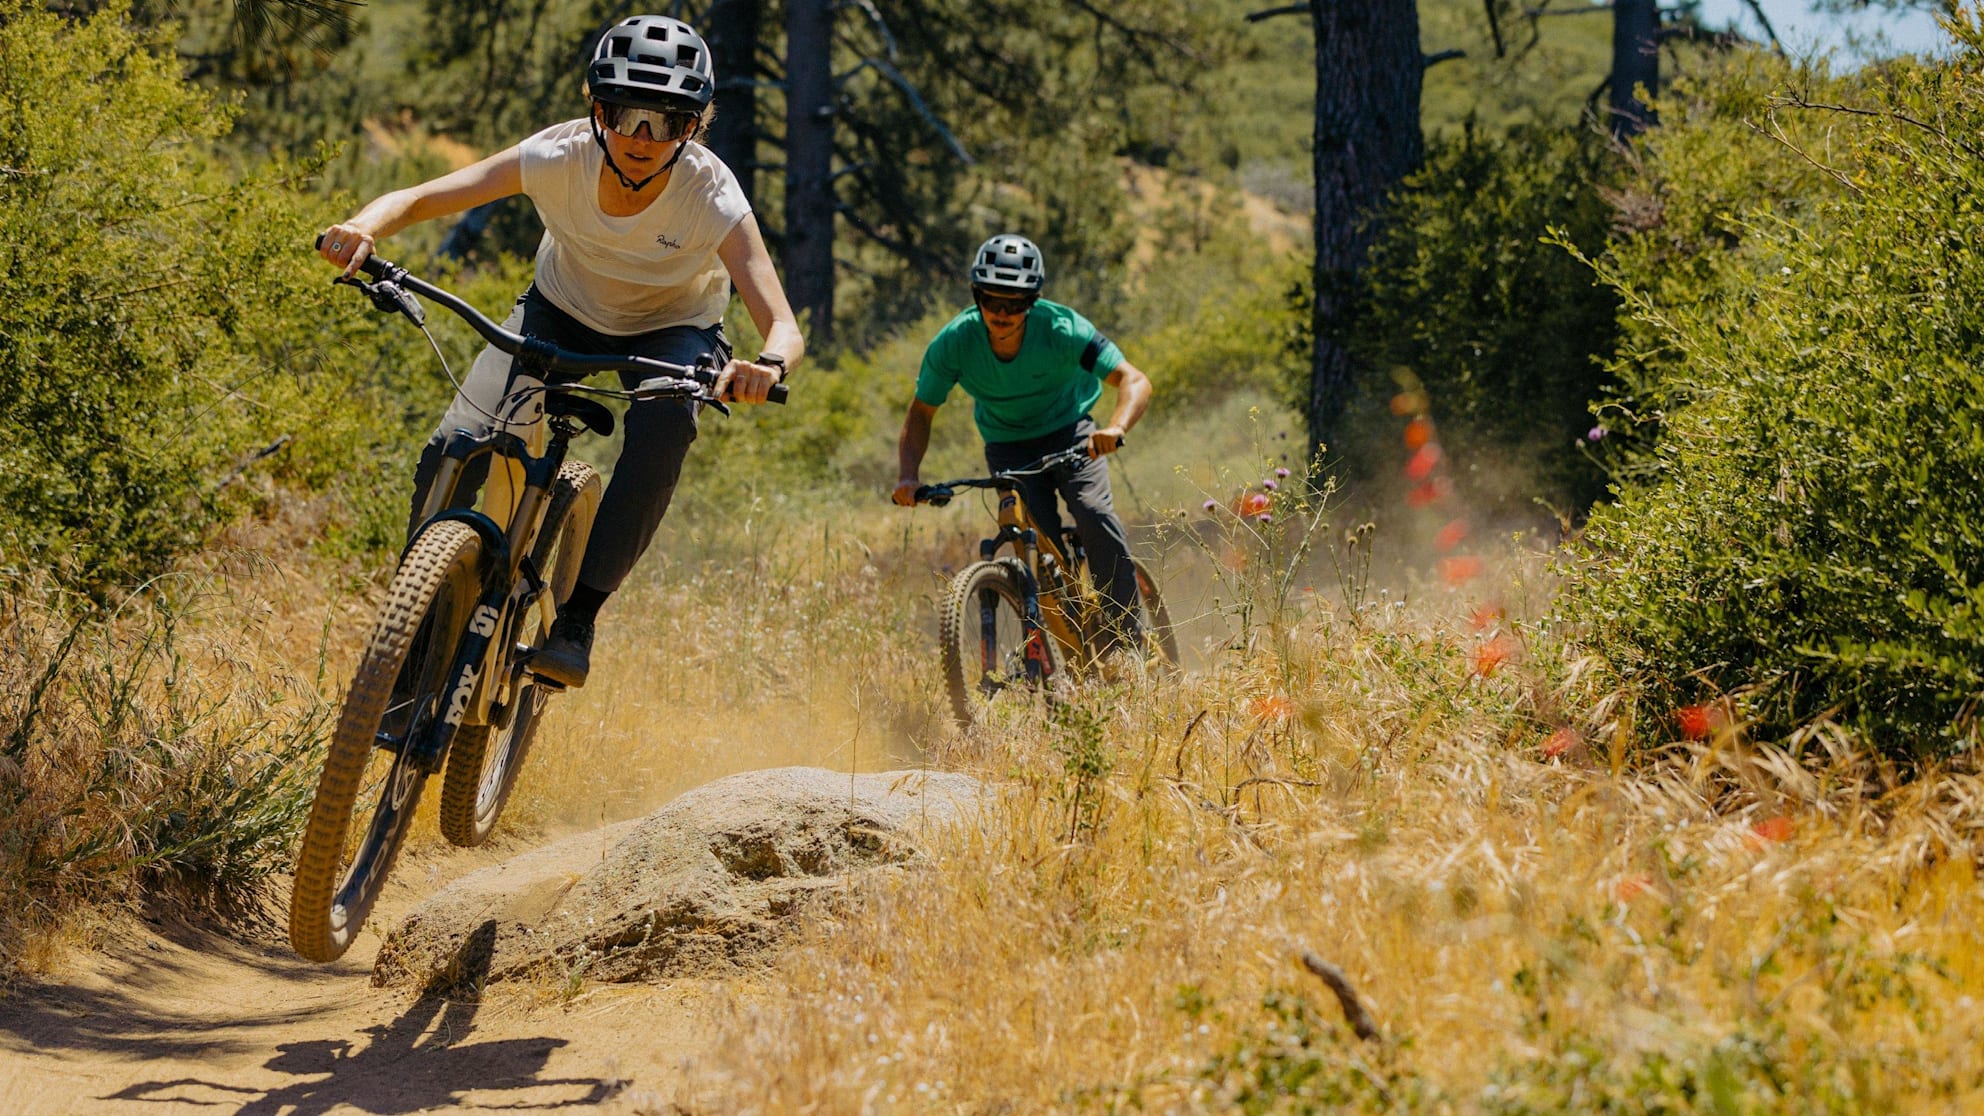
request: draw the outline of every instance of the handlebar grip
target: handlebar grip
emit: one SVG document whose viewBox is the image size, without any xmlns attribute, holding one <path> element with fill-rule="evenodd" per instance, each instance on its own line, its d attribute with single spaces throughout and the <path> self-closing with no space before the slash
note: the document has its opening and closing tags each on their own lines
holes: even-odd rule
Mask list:
<svg viewBox="0 0 1984 1116">
<path fill-rule="evenodd" d="M 772 386 L 769 390 L 768 402 L 784 405 L 788 400 L 789 392 L 789 386 L 782 382 Z"/>
<path fill-rule="evenodd" d="M 359 270 L 375 279 L 382 277 L 393 265 L 375 254 L 367 257 L 360 265 Z M 322 249 L 325 237 L 320 233 L 315 240 L 315 246 L 318 250 Z"/>
</svg>

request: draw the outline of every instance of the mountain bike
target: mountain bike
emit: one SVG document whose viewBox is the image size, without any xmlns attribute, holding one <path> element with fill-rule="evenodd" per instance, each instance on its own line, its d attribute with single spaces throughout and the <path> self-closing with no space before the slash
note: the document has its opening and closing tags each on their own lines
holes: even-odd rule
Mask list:
<svg viewBox="0 0 1984 1116">
<path fill-rule="evenodd" d="M 332 736 L 298 855 L 290 911 L 290 943 L 311 961 L 333 961 L 346 951 L 371 909 L 406 837 L 428 776 L 444 772 L 439 826 L 449 842 L 472 847 L 488 839 L 512 790 L 547 701 L 562 686 L 531 671 L 532 655 L 545 644 L 557 608 L 572 591 L 601 494 L 601 479 L 588 464 L 565 460 L 569 442 L 581 433 L 612 434 L 614 414 L 591 396 L 629 400 L 689 399 L 728 413 L 712 392 L 718 373 L 712 361 L 689 367 L 643 357 L 585 355 L 506 330 L 455 296 L 376 256 L 361 265 L 370 280 L 339 279 L 362 290 L 379 311 L 403 315 L 426 332 L 425 312 L 415 294 L 458 314 L 494 347 L 515 357 L 510 381 L 486 434 L 455 430 L 444 441 L 442 461 L 352 678 Z M 456 507 L 456 495 L 469 466 L 485 458 L 491 466 L 479 508 Z M 577 382 L 594 372 L 649 374 L 631 391 L 590 387 Z M 785 385 L 776 386 L 771 400 L 785 402 Z"/>
<path fill-rule="evenodd" d="M 1045 538 L 1034 524 L 1019 490 L 1020 479 L 1089 460 L 1085 448 L 1075 447 L 1014 470 L 918 487 L 914 501 L 942 507 L 961 489 L 990 489 L 998 491 L 998 534 L 979 543 L 979 559 L 953 576 L 940 615 L 940 642 L 947 689 L 954 716 L 962 729 L 985 723 L 992 704 L 1011 691 L 1049 693 L 1072 664 L 1077 672 L 1091 669 L 1106 632 L 1101 598 L 1088 577 L 1085 551 L 1073 526 L 1064 526 L 1060 540 Z M 1173 670 L 1180 663 L 1175 631 L 1156 582 L 1142 563 L 1134 563 L 1146 659 Z"/>
</svg>

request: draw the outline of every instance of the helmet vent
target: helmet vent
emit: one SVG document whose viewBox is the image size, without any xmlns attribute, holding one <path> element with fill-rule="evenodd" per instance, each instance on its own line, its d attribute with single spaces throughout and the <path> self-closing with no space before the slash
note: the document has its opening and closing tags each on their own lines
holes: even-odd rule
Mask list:
<svg viewBox="0 0 1984 1116">
<path fill-rule="evenodd" d="M 669 28 L 665 25 L 650 25 L 644 29 L 644 37 L 661 42 L 666 42 L 669 37 Z"/>
<path fill-rule="evenodd" d="M 631 44 L 631 39 L 617 37 L 609 40 L 609 56 L 627 58 Z"/>
</svg>

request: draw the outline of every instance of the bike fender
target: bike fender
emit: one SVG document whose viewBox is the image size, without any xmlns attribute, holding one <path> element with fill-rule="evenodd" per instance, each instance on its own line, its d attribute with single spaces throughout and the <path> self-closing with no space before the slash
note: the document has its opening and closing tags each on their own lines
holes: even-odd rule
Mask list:
<svg viewBox="0 0 1984 1116">
<path fill-rule="evenodd" d="M 421 524 L 409 540 L 400 557 L 402 562 L 421 535 L 434 524 L 446 521 L 463 522 L 476 531 L 482 543 L 482 566 L 485 591 L 489 588 L 489 581 L 495 571 L 509 569 L 509 543 L 507 535 L 491 518 L 478 510 L 467 508 L 444 509 Z"/>
</svg>

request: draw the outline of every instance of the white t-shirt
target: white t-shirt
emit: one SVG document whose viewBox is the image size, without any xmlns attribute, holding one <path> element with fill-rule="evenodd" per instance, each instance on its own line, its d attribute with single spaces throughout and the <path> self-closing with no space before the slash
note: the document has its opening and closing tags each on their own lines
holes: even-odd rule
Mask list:
<svg viewBox="0 0 1984 1116">
<path fill-rule="evenodd" d="M 591 134 L 589 120 L 581 118 L 545 129 L 520 144 L 522 191 L 530 197 L 546 230 L 536 257 L 536 287 L 557 306 L 602 334 L 629 336 L 678 325 L 713 326 L 722 320 L 731 293 L 728 274 L 716 252 L 719 244 L 752 209 L 730 169 L 706 147 L 687 143 L 662 194 L 637 215 L 617 218 L 603 213 L 598 203 L 598 182 L 604 156 Z"/>
</svg>

